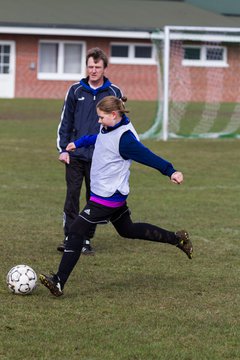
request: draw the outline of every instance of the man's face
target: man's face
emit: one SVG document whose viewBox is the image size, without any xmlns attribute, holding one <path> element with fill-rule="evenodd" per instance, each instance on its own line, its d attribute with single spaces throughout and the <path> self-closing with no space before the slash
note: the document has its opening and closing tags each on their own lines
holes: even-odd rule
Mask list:
<svg viewBox="0 0 240 360">
<path fill-rule="evenodd" d="M 87 74 L 89 77 L 89 82 L 91 83 L 95 83 L 102 82 L 105 70 L 103 61 L 101 58 L 100 60 L 95 62 L 95 61 L 91 56 L 88 60 L 87 65 Z"/>
</svg>

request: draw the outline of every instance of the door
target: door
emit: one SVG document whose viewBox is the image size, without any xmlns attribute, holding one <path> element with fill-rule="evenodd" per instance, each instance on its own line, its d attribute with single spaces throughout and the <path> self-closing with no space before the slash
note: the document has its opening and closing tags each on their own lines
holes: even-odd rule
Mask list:
<svg viewBox="0 0 240 360">
<path fill-rule="evenodd" d="M 15 42 L 11 41 L 1 41 L 0 39 L 0 98 L 13 98 L 15 93 Z"/>
</svg>

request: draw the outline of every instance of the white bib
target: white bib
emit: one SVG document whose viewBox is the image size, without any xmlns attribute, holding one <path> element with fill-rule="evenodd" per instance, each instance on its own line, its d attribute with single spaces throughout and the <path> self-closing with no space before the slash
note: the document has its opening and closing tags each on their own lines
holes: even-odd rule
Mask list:
<svg viewBox="0 0 240 360">
<path fill-rule="evenodd" d="M 116 129 L 107 133 L 102 133 L 101 128 L 96 141 L 92 160 L 91 171 L 91 191 L 97 195 L 104 197 L 110 197 L 117 191 L 124 195 L 129 194 L 129 179 L 130 173 L 129 169 L 132 161 L 123 159 L 119 152 L 119 147 L 120 139 L 123 133 L 129 130 L 139 139 L 139 138 L 132 124 L 128 123 L 127 125 L 123 125 Z"/>
</svg>

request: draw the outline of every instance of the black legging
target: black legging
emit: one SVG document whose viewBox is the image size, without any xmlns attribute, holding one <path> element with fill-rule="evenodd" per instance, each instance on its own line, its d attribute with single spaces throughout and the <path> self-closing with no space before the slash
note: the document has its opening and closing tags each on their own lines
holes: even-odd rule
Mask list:
<svg viewBox="0 0 240 360">
<path fill-rule="evenodd" d="M 119 235 L 125 238 L 136 239 L 141 239 L 151 241 L 174 244 L 178 244 L 177 243 L 176 237 L 174 233 L 148 223 L 133 223 L 130 216 L 129 212 L 126 212 L 116 221 L 112 223 Z"/>
<path fill-rule="evenodd" d="M 125 238 L 137 239 L 141 239 L 151 241 L 165 243 L 169 243 L 173 245 L 177 245 L 177 239 L 174 232 L 171 232 L 151 224 L 145 223 L 133 223 L 130 216 L 129 211 L 124 212 L 118 219 L 112 222 L 119 235 Z M 74 222 L 71 228 L 67 245 L 60 263 L 57 275 L 58 275 L 61 281 L 62 289 L 64 285 L 80 257 L 85 235 L 89 230 L 91 228 L 92 224 L 80 216 L 74 221 Z"/>
</svg>

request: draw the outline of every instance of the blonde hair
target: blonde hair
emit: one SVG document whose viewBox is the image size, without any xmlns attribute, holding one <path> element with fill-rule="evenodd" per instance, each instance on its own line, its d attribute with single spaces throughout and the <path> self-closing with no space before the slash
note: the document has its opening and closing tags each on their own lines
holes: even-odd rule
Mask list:
<svg viewBox="0 0 240 360">
<path fill-rule="evenodd" d="M 129 110 L 126 109 L 124 104 L 127 100 L 127 98 L 125 97 L 123 97 L 120 99 L 114 96 L 107 96 L 98 102 L 96 107 L 100 110 L 106 113 L 110 113 L 113 111 L 118 111 L 121 116 L 125 113 L 129 113 Z"/>
</svg>

